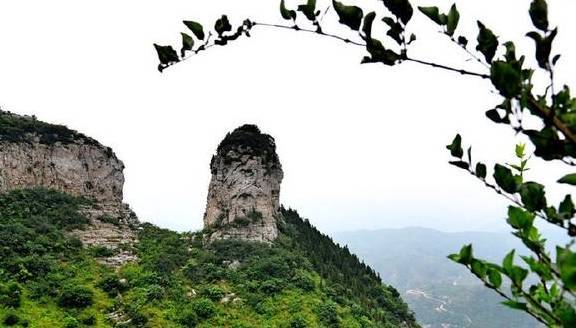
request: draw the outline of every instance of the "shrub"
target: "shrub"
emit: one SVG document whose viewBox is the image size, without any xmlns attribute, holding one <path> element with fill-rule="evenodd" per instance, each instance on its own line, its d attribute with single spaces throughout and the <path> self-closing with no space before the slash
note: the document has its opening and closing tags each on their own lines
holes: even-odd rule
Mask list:
<svg viewBox="0 0 576 328">
<path fill-rule="evenodd" d="M 312 291 L 315 289 L 315 283 L 313 279 L 307 275 L 301 272 L 300 272 L 296 274 L 292 280 L 293 284 L 297 287 L 307 292 Z"/>
<path fill-rule="evenodd" d="M 216 311 L 216 307 L 212 301 L 208 299 L 203 298 L 196 301 L 192 304 L 192 307 L 197 316 L 202 319 L 207 319 L 215 315 Z"/>
<path fill-rule="evenodd" d="M 337 304 L 331 301 L 329 301 L 319 305 L 316 311 L 320 321 L 324 323 L 328 327 L 339 327 L 339 318 L 337 312 Z"/>
<path fill-rule="evenodd" d="M 269 295 L 271 295 L 275 294 L 279 292 L 283 289 L 283 281 L 282 281 L 278 279 L 272 279 L 270 280 L 264 281 L 261 285 L 259 289 L 262 293 Z"/>
<path fill-rule="evenodd" d="M 103 246 L 95 246 L 90 248 L 90 253 L 95 257 L 110 257 L 116 254 L 116 251 L 113 249 Z"/>
<path fill-rule="evenodd" d="M 96 314 L 91 311 L 86 311 L 79 315 L 78 320 L 81 324 L 89 326 L 93 326 L 96 325 L 97 321 Z"/>
<path fill-rule="evenodd" d="M 21 294 L 22 294 L 20 286 L 14 282 L 10 282 L 6 284 L 0 284 L 0 305 L 3 305 L 7 307 L 18 308 L 21 302 Z"/>
<path fill-rule="evenodd" d="M 16 314 L 12 313 L 8 313 L 4 318 L 2 323 L 8 326 L 13 326 L 17 324 L 20 320 L 18 316 Z"/>
<path fill-rule="evenodd" d="M 80 323 L 79 322 L 76 318 L 68 316 L 64 318 L 63 325 L 64 328 L 76 328 L 80 327 Z"/>
<path fill-rule="evenodd" d="M 216 286 L 212 286 L 204 290 L 203 293 L 206 297 L 213 301 L 219 301 L 225 296 L 225 292 L 221 288 Z"/>
<path fill-rule="evenodd" d="M 69 308 L 84 308 L 92 305 L 93 301 L 93 291 L 83 286 L 74 286 L 70 285 L 65 287 L 64 287 L 57 303 L 62 307 Z"/>
<path fill-rule="evenodd" d="M 183 326 L 187 328 L 195 328 L 198 322 L 198 317 L 194 309 L 190 308 L 185 308 L 180 311 L 180 312 L 176 321 Z"/>
<path fill-rule="evenodd" d="M 99 282 L 98 286 L 104 291 L 111 296 L 115 296 L 119 293 L 123 292 L 127 289 L 127 285 L 126 284 L 122 284 L 116 275 L 107 275 Z"/>
<path fill-rule="evenodd" d="M 303 316 L 299 315 L 297 315 L 292 318 L 290 322 L 290 328 L 307 328 L 308 326 L 308 324 L 306 320 Z"/>
</svg>

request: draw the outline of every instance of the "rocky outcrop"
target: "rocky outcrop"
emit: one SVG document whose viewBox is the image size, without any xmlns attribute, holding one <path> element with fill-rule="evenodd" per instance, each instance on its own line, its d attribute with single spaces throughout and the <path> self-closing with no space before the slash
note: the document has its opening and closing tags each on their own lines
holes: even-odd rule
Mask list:
<svg viewBox="0 0 576 328">
<path fill-rule="evenodd" d="M 0 193 L 15 189 L 40 186 L 61 191 L 77 196 L 82 196 L 94 201 L 94 205 L 83 210 L 92 223 L 86 230 L 73 232 L 86 246 L 100 246 L 112 250 L 117 254 L 124 253 L 119 257 L 101 260 L 110 264 L 116 264 L 133 258 L 133 254 L 128 254 L 123 251 L 136 241 L 135 229 L 138 225 L 138 218 L 123 202 L 124 166 L 111 149 L 84 135 L 63 126 L 50 124 L 39 121 L 34 117 L 17 115 L 8 112 L 0 111 Z"/>
<path fill-rule="evenodd" d="M 264 134 L 254 125 L 244 125 L 229 133 L 218 146 L 217 153 L 213 157 L 210 165 L 212 176 L 209 187 L 207 204 L 204 220 L 205 233 L 204 240 L 209 243 L 215 240 L 228 239 L 235 239 L 271 243 L 278 235 L 277 223 L 281 219 L 279 199 L 281 182 L 283 177 L 283 171 L 277 154 L 274 140 L 271 136 Z"/>
</svg>

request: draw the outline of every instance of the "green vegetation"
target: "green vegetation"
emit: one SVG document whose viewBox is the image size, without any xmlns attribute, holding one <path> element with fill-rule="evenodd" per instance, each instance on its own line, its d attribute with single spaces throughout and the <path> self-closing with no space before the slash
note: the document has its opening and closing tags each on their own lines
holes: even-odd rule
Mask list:
<svg viewBox="0 0 576 328">
<path fill-rule="evenodd" d="M 529 55 L 517 53 L 516 42 L 501 39 L 485 24 L 478 20 L 474 24 L 478 31 L 475 36 L 465 35 L 459 30 L 460 14 L 455 3 L 447 10 L 435 6 L 413 7 L 409 0 L 381 0 L 382 5 L 360 7 L 334 0 L 318 4 L 316 0 L 309 0 L 293 9 L 287 7 L 285 1 L 279 2 L 279 15 L 286 23 L 262 23 L 247 19 L 233 28 L 225 14 L 215 21 L 215 38 L 206 38 L 202 24 L 190 21 L 185 22 L 197 38 L 197 46 L 182 47 L 180 55 L 170 46 L 155 46 L 160 60 L 158 67 L 160 72 L 190 56 L 218 45 L 223 46 L 243 36 L 250 36 L 254 29 L 259 26 L 311 33 L 366 50 L 361 64 L 376 63 L 392 66 L 410 63 L 457 73 L 461 76 L 489 81 L 489 91 L 500 96 L 500 102 L 484 113 L 486 117 L 495 123 L 507 126 L 527 139 L 535 149 L 534 156 L 546 161 L 555 161 L 573 169 L 576 164 L 576 99 L 572 95 L 568 85 L 559 86 L 555 73 L 561 56 L 552 49 L 559 30 L 549 21 L 547 0 L 532 0 L 527 10 L 533 26 L 525 35 L 534 42 L 534 51 Z M 507 222 L 514 234 L 532 253 L 521 258 L 521 264 L 515 264 L 516 255 L 513 249 L 500 261 L 494 262 L 475 257 L 471 243 L 462 247 L 459 253 L 449 255 L 450 259 L 464 266 L 487 287 L 502 297 L 503 303 L 511 308 L 523 311 L 549 327 L 576 327 L 576 252 L 573 247 L 576 234 L 576 225 L 573 221 L 576 211 L 571 195 L 567 194 L 562 200 L 551 200 L 546 195 L 546 186 L 527 178 L 529 156 L 523 143 L 516 146 L 517 163 L 494 163 L 492 175 L 488 174 L 488 167 L 484 162 L 472 160 L 472 146 L 465 151 L 459 133 L 447 147 L 452 157 L 450 164 L 469 173 L 491 190 L 505 197 L 511 204 L 508 209 Z M 416 13 L 429 19 L 431 28 L 452 43 L 470 59 L 480 63 L 480 68 L 474 71 L 414 57 L 411 44 L 418 38 L 410 23 Z M 550 246 L 535 223 L 536 220 L 558 227 L 573 239 L 569 243 Z M 342 25 L 339 33 L 333 34 L 323 24 L 326 15 L 332 15 Z M 562 176 L 558 172 L 557 183 L 576 186 L 576 172 Z M 552 165 L 547 168 L 556 172 L 558 168 Z"/>
<path fill-rule="evenodd" d="M 259 129 L 256 125 L 247 124 L 235 129 L 232 133 L 228 133 L 218 146 L 217 153 L 224 157 L 228 161 L 234 160 L 226 156 L 230 150 L 234 150 L 241 148 L 243 152 L 253 155 L 253 156 L 264 157 L 268 163 L 280 163 L 275 150 L 276 147 L 274 139 L 269 135 L 261 133 Z"/>
<path fill-rule="evenodd" d="M 138 248 L 139 262 L 127 264 L 117 270 L 100 265 L 94 258 L 104 252 L 95 248 L 82 248 L 80 243 L 67 234 L 68 230 L 83 227 L 88 221 L 79 211 L 86 200 L 46 189 L 16 190 L 0 196 L 0 279 L 0 320 L 4 326 L 55 327 L 110 327 L 115 325 L 123 327 L 397 327 L 404 321 L 411 327 L 417 327 L 412 315 L 393 288 L 383 286 L 373 271 L 345 249 L 337 246 L 291 210 L 282 210 L 287 220 L 282 226 L 282 234 L 274 245 L 236 241 L 217 241 L 209 249 L 202 246 L 202 232 L 181 234 L 144 223 L 140 231 Z"/>
<path fill-rule="evenodd" d="M 97 141 L 62 125 L 49 124 L 38 120 L 34 117 L 17 115 L 4 111 L 0 110 L 0 141 L 13 142 L 30 142 L 33 136 L 38 137 L 38 141 L 43 144 L 53 144 L 57 142 L 68 144 L 80 141 L 86 144 L 99 145 Z M 108 149 L 110 153 L 112 149 Z"/>
</svg>

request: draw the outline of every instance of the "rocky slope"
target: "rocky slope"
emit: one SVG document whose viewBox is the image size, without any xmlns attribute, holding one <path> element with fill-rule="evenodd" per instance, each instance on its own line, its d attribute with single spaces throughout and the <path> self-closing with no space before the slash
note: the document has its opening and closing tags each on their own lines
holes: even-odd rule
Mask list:
<svg viewBox="0 0 576 328">
<path fill-rule="evenodd" d="M 209 188 L 206 211 L 204 216 L 205 238 L 207 242 L 224 239 L 235 239 L 264 242 L 272 242 L 278 235 L 277 223 L 281 220 L 279 199 L 281 182 L 283 177 L 283 171 L 277 154 L 274 140 L 271 136 L 264 134 L 254 125 L 244 125 L 227 134 L 218 147 L 216 155 L 212 159 L 210 167 L 212 176 Z"/>
<path fill-rule="evenodd" d="M 139 224 L 136 216 L 127 205 L 122 203 L 124 178 L 123 171 L 124 165 L 109 147 L 105 147 L 95 140 L 63 126 L 50 124 L 39 121 L 34 117 L 16 115 L 5 111 L 0 111 L 0 193 L 23 188 L 44 187 L 61 191 L 72 195 L 85 197 L 93 201 L 93 205 L 85 207 L 84 212 L 92 223 L 85 229 L 72 232 L 86 245 L 107 247 L 118 251 L 116 255 L 102 260 L 107 263 L 118 264 L 133 259 L 133 254 L 124 250 L 126 245 L 132 245 L 136 239 L 133 229 Z"/>
</svg>

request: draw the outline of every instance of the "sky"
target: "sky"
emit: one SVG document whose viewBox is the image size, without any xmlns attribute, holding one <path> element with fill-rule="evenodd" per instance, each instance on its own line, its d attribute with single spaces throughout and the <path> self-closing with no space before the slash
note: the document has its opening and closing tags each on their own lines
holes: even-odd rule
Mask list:
<svg viewBox="0 0 576 328">
<path fill-rule="evenodd" d="M 92 1 L 59 0 L 45 1 L 0 1 L 0 106 L 6 110 L 69 126 L 110 145 L 125 164 L 125 199 L 142 220 L 180 231 L 201 229 L 210 177 L 209 162 L 224 134 L 245 123 L 253 123 L 275 138 L 285 175 L 281 191 L 281 203 L 295 209 L 324 232 L 417 226 L 449 231 L 506 231 L 504 220 L 507 203 L 466 173 L 449 165 L 445 147 L 459 131 L 467 144 L 473 144 L 473 156 L 488 163 L 512 161 L 514 144 L 523 141 L 506 126 L 493 124 L 483 114 L 500 101 L 488 82 L 410 63 L 394 67 L 358 64 L 364 55 L 363 49 L 311 34 L 260 27 L 253 30 L 251 38 L 239 40 L 227 47 L 215 47 L 160 74 L 156 69 L 157 59 L 152 43 L 179 45 L 183 19 L 196 20 L 209 27 L 222 14 L 227 14 L 234 25 L 248 17 L 260 22 L 283 23 L 278 11 L 278 1 L 234 0 L 186 1 L 102 0 Z M 480 19 L 503 40 L 516 40 L 518 52 L 532 56 L 534 45 L 523 35 L 532 28 L 527 12 L 529 1 L 457 1 L 461 17 L 458 33 L 476 39 L 476 19 Z M 417 12 L 409 28 L 419 36 L 410 51 L 411 56 L 481 72 L 486 69 L 441 35 L 434 24 Z M 556 72 L 556 84 L 576 85 L 576 47 L 572 41 L 576 23 L 566 12 L 576 12 L 575 1 L 550 0 L 550 22 L 560 27 L 554 51 L 563 54 Z M 570 169 L 562 165 L 534 159 L 527 178 L 555 187 L 546 191 L 557 201 L 571 190 L 553 183 Z M 337 25 L 333 12 L 323 20 L 324 30 L 345 35 L 349 31 Z M 438 5 L 447 12 L 451 1 L 412 1 L 413 5 Z M 381 9 L 381 1 L 345 1 Z M 330 2 L 318 0 L 319 8 L 326 8 Z M 299 2 L 287 0 L 288 7 L 295 7 Z"/>
</svg>

